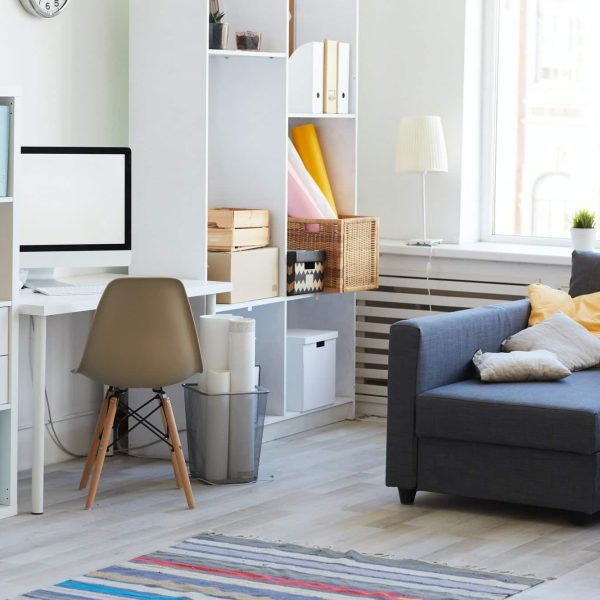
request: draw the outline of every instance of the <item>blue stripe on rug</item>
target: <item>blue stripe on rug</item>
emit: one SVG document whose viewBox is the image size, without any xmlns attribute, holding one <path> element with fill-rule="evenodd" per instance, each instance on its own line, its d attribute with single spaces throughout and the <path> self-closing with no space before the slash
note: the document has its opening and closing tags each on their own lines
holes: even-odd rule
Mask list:
<svg viewBox="0 0 600 600">
<path fill-rule="evenodd" d="M 335 599 L 414 600 L 502 600 L 541 583 L 539 579 L 473 571 L 410 560 L 398 560 L 365 555 L 353 551 L 345 553 L 286 544 L 277 544 L 241 538 L 205 534 L 184 541 L 164 551 L 160 551 L 71 580 L 26 594 L 25 598 L 40 600 L 77 600 L 91 598 L 120 598 L 134 600 L 165 600 L 197 598 L 207 596 L 214 598 L 297 600 Z"/>
</svg>

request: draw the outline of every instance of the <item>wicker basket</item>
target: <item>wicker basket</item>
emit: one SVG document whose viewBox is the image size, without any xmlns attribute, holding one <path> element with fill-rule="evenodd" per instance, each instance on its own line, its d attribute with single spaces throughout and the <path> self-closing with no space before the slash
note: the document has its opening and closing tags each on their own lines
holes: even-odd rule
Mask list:
<svg viewBox="0 0 600 600">
<path fill-rule="evenodd" d="M 378 231 L 379 219 L 374 217 L 340 215 L 340 219 L 316 219 L 288 218 L 288 249 L 319 250 L 326 250 L 325 277 L 324 287 L 326 292 L 352 292 L 378 288 L 379 266 Z"/>
</svg>

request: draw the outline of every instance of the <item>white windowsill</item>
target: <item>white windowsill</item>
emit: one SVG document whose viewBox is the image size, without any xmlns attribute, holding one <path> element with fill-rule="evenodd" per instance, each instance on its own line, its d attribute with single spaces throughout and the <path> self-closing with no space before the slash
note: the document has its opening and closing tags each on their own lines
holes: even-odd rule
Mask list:
<svg viewBox="0 0 600 600">
<path fill-rule="evenodd" d="M 469 260 L 481 260 L 503 262 L 527 263 L 570 266 L 572 249 L 570 246 L 552 246 L 530 245 L 513 243 L 478 242 L 463 244 L 441 244 L 433 247 L 432 256 L 440 258 L 451 258 Z M 380 243 L 380 254 L 395 254 L 409 256 L 417 256 L 428 257 L 431 251 L 431 247 L 417 246 L 407 246 L 405 241 L 382 239 Z"/>
</svg>

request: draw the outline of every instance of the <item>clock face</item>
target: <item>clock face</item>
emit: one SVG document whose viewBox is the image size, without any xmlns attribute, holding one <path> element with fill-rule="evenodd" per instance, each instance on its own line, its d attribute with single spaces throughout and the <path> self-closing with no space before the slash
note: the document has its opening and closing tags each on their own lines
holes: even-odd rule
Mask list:
<svg viewBox="0 0 600 600">
<path fill-rule="evenodd" d="M 40 17 L 49 18 L 57 16 L 66 6 L 69 0 L 20 0 L 25 9 L 32 14 Z"/>
</svg>

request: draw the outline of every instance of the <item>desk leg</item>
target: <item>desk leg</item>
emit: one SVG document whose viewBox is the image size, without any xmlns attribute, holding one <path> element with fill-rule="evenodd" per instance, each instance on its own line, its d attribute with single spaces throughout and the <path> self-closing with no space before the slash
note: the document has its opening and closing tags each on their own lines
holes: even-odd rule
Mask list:
<svg viewBox="0 0 600 600">
<path fill-rule="evenodd" d="M 45 429 L 45 394 L 46 372 L 46 317 L 34 316 L 33 357 L 33 425 L 32 429 L 33 443 L 32 470 L 32 514 L 43 514 L 44 480 L 44 451 Z"/>
<path fill-rule="evenodd" d="M 207 315 L 212 315 L 216 314 L 216 296 L 215 294 L 211 294 L 206 296 L 206 301 L 205 299 L 206 305 L 205 309 Z"/>
</svg>

